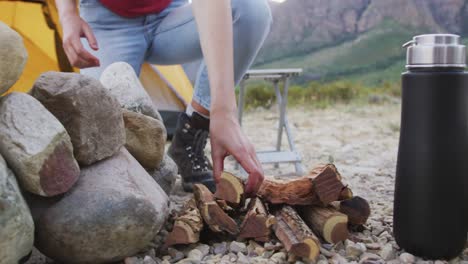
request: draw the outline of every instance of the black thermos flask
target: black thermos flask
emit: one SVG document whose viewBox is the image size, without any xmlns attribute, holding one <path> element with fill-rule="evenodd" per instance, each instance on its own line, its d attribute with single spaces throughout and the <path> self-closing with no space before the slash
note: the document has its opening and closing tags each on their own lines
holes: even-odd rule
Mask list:
<svg viewBox="0 0 468 264">
<path fill-rule="evenodd" d="M 450 259 L 459 255 L 465 246 L 468 229 L 468 83 L 468 73 L 464 70 L 466 58 L 465 46 L 460 44 L 460 36 L 449 34 L 418 35 L 403 46 L 407 48 L 407 71 L 402 74 L 402 107 L 400 136 L 396 174 L 394 209 L 394 235 L 399 246 L 414 255 L 431 259 Z"/>
</svg>

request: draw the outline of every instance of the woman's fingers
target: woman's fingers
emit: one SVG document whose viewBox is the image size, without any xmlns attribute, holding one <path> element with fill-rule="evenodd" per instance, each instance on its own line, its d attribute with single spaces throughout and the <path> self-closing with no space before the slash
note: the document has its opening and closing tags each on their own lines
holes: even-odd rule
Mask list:
<svg viewBox="0 0 468 264">
<path fill-rule="evenodd" d="M 245 190 L 247 195 L 254 195 L 258 190 L 260 186 L 263 181 L 263 172 L 261 167 L 257 159 L 251 157 L 256 156 L 255 151 L 252 155 L 251 151 L 244 147 L 241 148 L 241 149 L 232 153 L 234 157 L 240 164 L 249 175 Z"/>
<path fill-rule="evenodd" d="M 219 181 L 221 177 L 221 175 L 224 169 L 224 162 L 225 156 L 222 152 L 218 151 L 215 149 L 212 150 L 213 170 L 213 176 L 216 183 L 219 183 Z"/>
<path fill-rule="evenodd" d="M 99 59 L 94 56 L 84 48 L 80 40 L 80 39 L 72 41 L 72 46 L 78 58 L 79 58 L 86 63 L 83 64 L 85 64 L 83 68 L 100 66 L 99 65 Z"/>
<path fill-rule="evenodd" d="M 87 40 L 89 44 L 90 47 L 94 50 L 98 50 L 98 44 L 95 36 L 92 30 L 88 24 L 89 23 L 83 22 L 82 29 L 84 36 Z"/>
</svg>

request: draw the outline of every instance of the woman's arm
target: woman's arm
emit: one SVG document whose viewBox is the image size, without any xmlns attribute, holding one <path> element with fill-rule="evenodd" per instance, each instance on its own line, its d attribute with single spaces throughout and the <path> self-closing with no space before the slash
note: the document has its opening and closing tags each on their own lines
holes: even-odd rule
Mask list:
<svg viewBox="0 0 468 264">
<path fill-rule="evenodd" d="M 80 40 L 81 37 L 85 37 L 88 41 L 89 45 L 92 49 L 97 50 L 98 46 L 96 39 L 89 25 L 79 16 L 75 0 L 56 0 L 57 7 L 63 32 L 63 44 L 64 50 L 72 66 L 83 68 L 99 66 L 99 60 L 89 52 L 85 50 Z"/>
<path fill-rule="evenodd" d="M 234 89 L 233 48 L 233 39 L 232 16 L 230 0 L 193 0 L 192 4 L 195 18 L 197 23 L 204 59 L 207 66 L 211 90 L 210 133 L 213 163 L 213 171 L 215 179 L 218 180 L 223 169 L 224 158 L 229 154 L 233 155 L 249 175 L 249 177 L 246 188 L 246 192 L 252 194 L 256 193 L 260 186 L 264 178 L 261 165 L 257 158 L 255 150 L 253 146 L 243 133 L 237 120 L 236 101 Z"/>
</svg>

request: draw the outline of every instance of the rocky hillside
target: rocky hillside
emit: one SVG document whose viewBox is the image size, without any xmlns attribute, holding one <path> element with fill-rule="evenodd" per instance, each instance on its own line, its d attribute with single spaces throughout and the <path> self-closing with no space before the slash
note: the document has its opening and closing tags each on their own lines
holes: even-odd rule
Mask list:
<svg viewBox="0 0 468 264">
<path fill-rule="evenodd" d="M 398 43 L 415 34 L 439 32 L 449 32 L 464 35 L 468 35 L 468 26 L 465 22 L 468 17 L 468 0 L 349 0 L 345 1 L 339 0 L 289 0 L 282 3 L 272 3 L 271 6 L 274 20 L 272 30 L 257 61 L 258 65 L 270 65 L 280 60 L 290 60 L 285 66 L 302 66 L 291 64 L 291 58 L 296 56 L 301 57 L 308 56 L 323 49 L 335 47 L 347 43 L 352 46 L 353 41 L 362 38 L 366 39 L 369 34 L 376 34 L 380 31 L 380 41 L 388 41 L 395 34 L 399 36 Z M 387 58 L 387 53 L 381 55 Z M 302 67 L 308 68 L 308 64 Z"/>
</svg>

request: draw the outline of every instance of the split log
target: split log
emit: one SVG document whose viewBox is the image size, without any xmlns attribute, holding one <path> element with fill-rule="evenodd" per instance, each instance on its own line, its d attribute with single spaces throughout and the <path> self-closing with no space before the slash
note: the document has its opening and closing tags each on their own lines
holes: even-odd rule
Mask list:
<svg viewBox="0 0 468 264">
<path fill-rule="evenodd" d="M 332 205 L 339 211 L 344 214 L 348 216 L 348 223 L 355 225 L 361 225 L 365 224 L 367 220 L 370 215 L 370 207 L 368 201 L 363 198 L 355 195 L 352 199 L 345 200 L 338 202 L 334 202 Z"/>
<path fill-rule="evenodd" d="M 271 227 L 275 222 L 275 217 L 269 214 L 266 209 L 262 202 L 259 198 L 252 198 L 249 203 L 248 210 L 242 223 L 240 229 L 239 238 L 251 238 L 257 241 L 261 242 L 265 242 L 270 241 Z"/>
<path fill-rule="evenodd" d="M 194 184 L 194 193 L 195 199 L 197 203 L 198 208 L 203 219 L 210 229 L 215 232 L 222 232 L 224 231 L 230 234 L 234 235 L 238 233 L 239 229 L 236 222 L 229 216 L 222 209 L 215 200 L 213 194 L 209 191 L 207 187 L 201 184 Z"/>
<path fill-rule="evenodd" d="M 166 238 L 165 245 L 167 247 L 178 244 L 190 244 L 198 242 L 200 237 L 200 233 L 203 227 L 203 221 L 198 208 L 194 199 L 192 197 L 186 204 L 180 215 L 175 218 L 174 226 L 172 230 Z"/>
<path fill-rule="evenodd" d="M 306 205 L 327 205 L 331 202 L 338 200 L 342 191 L 345 187 L 341 181 L 341 176 L 334 165 L 329 164 L 318 167 L 311 171 L 309 175 L 293 180 L 283 181 L 265 180 L 260 188 L 258 194 L 263 200 L 273 204 Z"/>
<path fill-rule="evenodd" d="M 315 233 L 320 235 L 326 242 L 334 244 L 345 240 L 349 237 L 348 226 L 348 219 L 347 215 L 339 212 L 332 207 L 316 207 L 309 206 L 301 208 L 301 215 L 304 220 Z"/>
<path fill-rule="evenodd" d="M 314 261 L 320 253 L 320 243 L 317 237 L 305 223 L 294 209 L 290 206 L 284 206 L 275 213 L 277 223 L 274 226 L 274 231 L 277 237 L 282 243 L 287 251 L 297 256 L 307 258 Z"/>
<path fill-rule="evenodd" d="M 338 199 L 339 201 L 351 199 L 353 197 L 353 193 L 351 189 L 347 186 L 343 188 L 340 194 Z"/>
<path fill-rule="evenodd" d="M 219 199 L 224 200 L 229 204 L 235 207 L 241 204 L 244 198 L 244 185 L 241 179 L 232 174 L 228 172 L 223 172 L 219 182 L 216 186 L 216 193 L 214 194 L 215 198 Z"/>
</svg>

